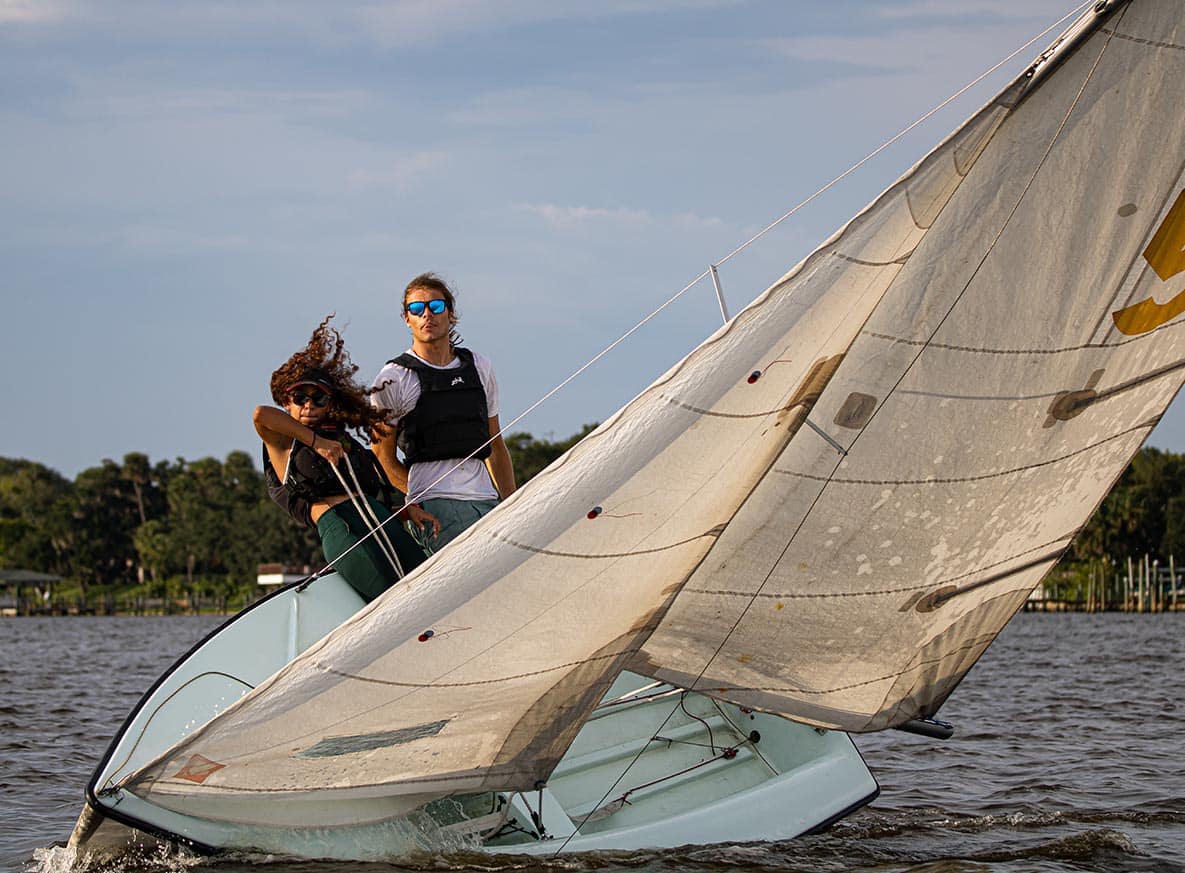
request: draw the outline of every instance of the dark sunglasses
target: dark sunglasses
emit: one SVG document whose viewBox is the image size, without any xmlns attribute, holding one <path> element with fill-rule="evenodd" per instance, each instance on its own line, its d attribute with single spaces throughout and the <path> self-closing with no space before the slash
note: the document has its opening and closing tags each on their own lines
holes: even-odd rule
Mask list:
<svg viewBox="0 0 1185 873">
<path fill-rule="evenodd" d="M 328 405 L 330 401 L 330 394 L 321 391 L 305 392 L 298 391 L 291 394 L 289 398 L 291 403 L 299 407 L 303 407 L 307 403 L 311 402 L 315 408 L 322 408 Z"/>
<path fill-rule="evenodd" d="M 405 309 L 411 315 L 419 317 L 425 315 L 425 310 L 438 315 L 444 313 L 448 307 L 447 302 L 443 299 L 433 299 L 428 301 L 414 301 L 406 305 Z"/>
</svg>

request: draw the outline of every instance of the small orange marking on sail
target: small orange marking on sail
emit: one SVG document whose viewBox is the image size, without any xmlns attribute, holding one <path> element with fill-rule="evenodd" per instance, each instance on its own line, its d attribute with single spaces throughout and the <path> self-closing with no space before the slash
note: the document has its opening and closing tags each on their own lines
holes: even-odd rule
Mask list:
<svg viewBox="0 0 1185 873">
<path fill-rule="evenodd" d="M 1176 200 L 1142 255 L 1163 282 L 1185 271 L 1185 189 Z M 1185 313 L 1185 292 L 1181 292 L 1164 304 L 1159 304 L 1151 297 L 1112 313 L 1113 320 L 1118 330 L 1130 336 L 1146 333 Z"/>
<path fill-rule="evenodd" d="M 201 785 L 212 774 L 226 765 L 211 760 L 199 754 L 193 754 L 177 773 L 173 774 L 173 778 L 181 778 Z"/>
</svg>

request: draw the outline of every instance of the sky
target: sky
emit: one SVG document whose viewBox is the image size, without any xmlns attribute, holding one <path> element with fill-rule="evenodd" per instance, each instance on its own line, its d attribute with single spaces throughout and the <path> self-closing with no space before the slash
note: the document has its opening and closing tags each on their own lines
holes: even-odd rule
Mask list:
<svg viewBox="0 0 1185 873">
<path fill-rule="evenodd" d="M 332 312 L 364 382 L 410 343 L 398 310 L 403 286 L 421 271 L 435 271 L 456 288 L 465 343 L 491 357 L 499 375 L 502 423 L 508 424 L 704 270 L 967 83 L 1078 6 L 1071 0 L 597 0 L 188 1 L 0 0 L 0 301 L 5 362 L 0 379 L 9 412 L 0 426 L 0 456 L 37 460 L 67 475 L 136 450 L 156 461 L 259 451 L 250 412 L 267 402 L 269 374 L 304 343 L 319 321 Z M 734 313 L 849 219 L 983 103 L 1052 40 L 1050 35 L 719 270 L 725 294 Z M 610 415 L 720 325 L 711 283 L 703 280 L 602 360 L 509 429 L 560 440 Z M 1172 408 L 1149 442 L 1162 448 L 1185 451 L 1185 409 Z"/>
</svg>

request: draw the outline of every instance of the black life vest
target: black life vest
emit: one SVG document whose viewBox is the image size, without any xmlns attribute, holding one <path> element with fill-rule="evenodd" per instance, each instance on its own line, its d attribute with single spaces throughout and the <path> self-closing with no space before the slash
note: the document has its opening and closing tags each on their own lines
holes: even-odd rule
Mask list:
<svg viewBox="0 0 1185 873">
<path fill-rule="evenodd" d="M 281 480 L 272 465 L 266 444 L 264 445 L 262 453 L 265 478 L 268 495 L 276 504 L 301 525 L 311 528 L 315 526 L 311 516 L 311 505 L 310 501 L 296 497 L 290 493 Z"/>
<path fill-rule="evenodd" d="M 429 365 L 408 352 L 388 362 L 415 372 L 419 380 L 420 396 L 414 408 L 400 420 L 397 442 L 408 466 L 419 462 L 458 459 L 472 457 L 483 460 L 491 455 L 488 409 L 485 392 L 472 353 L 465 348 L 457 347 L 453 351 L 462 364 L 457 368 L 441 369 Z"/>
<path fill-rule="evenodd" d="M 282 482 L 272 467 L 265 446 L 264 451 L 265 471 L 268 475 L 269 496 L 299 522 L 311 526 L 310 505 L 345 493 L 339 480 L 328 462 L 304 443 L 294 442 L 289 459 L 287 473 Z M 363 494 L 383 499 L 389 487 L 377 464 L 374 454 L 342 429 L 329 427 L 313 429 L 318 437 L 339 441 L 347 451 Z M 343 460 L 338 470 L 353 491 L 353 480 Z"/>
</svg>

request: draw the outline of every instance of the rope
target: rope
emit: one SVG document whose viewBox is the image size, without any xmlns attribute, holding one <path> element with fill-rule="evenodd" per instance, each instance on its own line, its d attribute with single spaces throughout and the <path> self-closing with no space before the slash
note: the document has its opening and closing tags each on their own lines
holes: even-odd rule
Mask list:
<svg viewBox="0 0 1185 873">
<path fill-rule="evenodd" d="M 357 497 L 336 465 L 330 464 L 331 468 L 362 521 L 368 527 L 368 533 L 346 551 L 339 558 L 347 554 L 363 541 L 381 530 L 381 525 L 365 497 L 360 486 L 357 490 Z M 401 579 L 403 575 L 402 568 L 384 531 L 382 536 L 376 538 L 376 543 Z M 357 478 L 346 454 L 342 453 L 351 475 L 357 485 Z M 375 527 L 371 527 L 368 517 L 374 520 Z M 323 575 L 324 570 L 316 576 Z"/>
<path fill-rule="evenodd" d="M 372 529 L 378 532 L 379 538 L 386 546 L 385 550 L 389 556 L 398 578 L 402 578 L 405 574 L 394 545 L 388 536 L 376 512 L 364 495 L 360 483 L 348 454 L 344 458 L 352 480 L 370 520 L 376 526 Z"/>
<path fill-rule="evenodd" d="M 708 733 L 710 747 L 714 753 L 717 747 L 714 740 L 714 734 L 710 725 L 706 720 L 693 714 L 686 708 L 685 703 L 686 692 L 680 695 L 679 704 L 679 708 L 689 717 L 703 724 Z"/>
<path fill-rule="evenodd" d="M 735 758 L 740 748 L 751 743 L 747 738 L 736 745 L 723 748 L 718 754 L 712 746 L 713 757 L 701 761 L 682 769 L 637 785 L 627 790 L 608 804 L 600 803 L 591 812 L 587 813 L 581 824 L 590 820 L 608 806 L 616 804 L 627 805 L 629 796 L 639 791 L 686 774 L 721 760 L 731 760 Z M 689 743 L 685 741 L 672 740 L 656 735 L 651 740 L 672 743 L 679 743 L 707 748 L 704 744 Z"/>
</svg>

